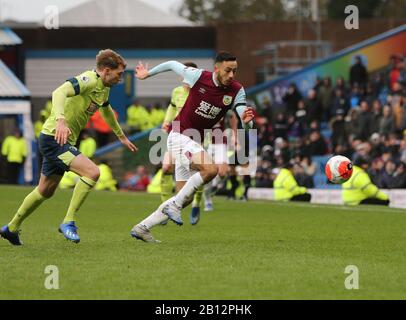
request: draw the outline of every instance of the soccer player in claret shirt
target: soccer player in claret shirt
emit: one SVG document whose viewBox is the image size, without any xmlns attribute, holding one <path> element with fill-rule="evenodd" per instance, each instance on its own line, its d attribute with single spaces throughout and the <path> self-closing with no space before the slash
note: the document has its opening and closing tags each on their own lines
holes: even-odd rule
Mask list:
<svg viewBox="0 0 406 320">
<path fill-rule="evenodd" d="M 96 57 L 96 69 L 81 74 L 68 80 L 54 91 L 52 95 L 52 112 L 44 124 L 39 139 L 39 149 L 43 157 L 42 170 L 38 186 L 25 198 L 13 219 L 0 229 L 0 235 L 14 245 L 21 245 L 22 243 L 19 237 L 19 229 L 22 222 L 36 209 L 40 206 L 43 201 L 49 199 L 54 193 L 63 176 L 65 171 L 73 171 L 81 177 L 74 189 L 72 198 L 65 218 L 59 228 L 60 232 L 69 240 L 78 244 L 80 240 L 75 223 L 76 213 L 84 202 L 89 192 L 95 185 L 100 175 L 99 167 L 78 151 L 74 146 L 80 133 L 85 127 L 91 115 L 100 110 L 101 114 L 123 145 L 133 152 L 137 150 L 136 146 L 131 143 L 120 128 L 108 99 L 111 86 L 115 85 L 121 80 L 126 64 L 125 60 L 113 50 L 107 49 L 100 51 Z"/>
<path fill-rule="evenodd" d="M 214 178 L 218 172 L 217 166 L 201 145 L 205 130 L 211 129 L 226 113 L 230 109 L 234 109 L 238 114 L 247 129 L 252 128 L 253 111 L 246 106 L 245 91 L 241 84 L 234 79 L 237 69 L 237 58 L 228 52 L 221 52 L 216 56 L 214 72 L 188 67 L 176 61 L 168 61 L 155 67 L 150 70 L 140 62 L 136 68 L 136 77 L 141 80 L 146 79 L 159 73 L 172 70 L 182 77 L 184 82 L 191 88 L 184 106 L 179 114 L 172 123 L 172 127 L 167 140 L 168 150 L 175 161 L 175 177 L 177 182 L 181 182 L 183 186 L 177 194 L 163 203 L 148 217 L 132 228 L 131 235 L 136 238 L 148 242 L 158 242 L 153 237 L 150 231 L 151 228 L 169 219 L 182 226 L 181 210 L 191 202 L 194 194 L 197 189 Z"/>
</svg>

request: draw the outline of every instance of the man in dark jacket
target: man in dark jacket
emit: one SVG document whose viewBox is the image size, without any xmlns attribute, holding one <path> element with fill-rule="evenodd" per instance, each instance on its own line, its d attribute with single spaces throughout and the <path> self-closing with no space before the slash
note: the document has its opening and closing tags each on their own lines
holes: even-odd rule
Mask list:
<svg viewBox="0 0 406 320">
<path fill-rule="evenodd" d="M 350 68 L 350 82 L 352 88 L 356 82 L 360 87 L 365 87 L 368 80 L 368 75 L 366 67 L 363 64 L 360 56 L 356 56 L 354 65 Z"/>
</svg>

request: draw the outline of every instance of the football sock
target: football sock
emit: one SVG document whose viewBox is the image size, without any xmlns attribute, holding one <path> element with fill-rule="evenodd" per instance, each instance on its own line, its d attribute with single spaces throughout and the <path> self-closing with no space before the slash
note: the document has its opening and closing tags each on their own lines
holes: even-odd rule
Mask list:
<svg viewBox="0 0 406 320">
<path fill-rule="evenodd" d="M 193 199 L 192 207 L 200 207 L 203 191 L 204 186 L 203 185 L 199 187 L 196 192 L 194 196 L 194 201 Z"/>
<path fill-rule="evenodd" d="M 69 206 L 68 211 L 63 222 L 63 223 L 67 223 L 71 221 L 75 221 L 75 215 L 87 197 L 91 189 L 95 186 L 96 182 L 89 178 L 85 177 L 81 177 L 77 183 L 74 189 L 72 198 Z"/>
<path fill-rule="evenodd" d="M 37 186 L 31 193 L 26 196 L 17 212 L 11 221 L 8 225 L 10 232 L 16 232 L 20 226 L 23 221 L 36 209 L 40 206 L 43 201 L 47 199 L 40 194 Z"/>
<path fill-rule="evenodd" d="M 198 173 L 193 174 L 190 178 L 174 198 L 175 198 L 175 204 L 180 207 L 183 207 L 184 203 L 186 203 L 189 198 L 191 200 L 192 195 L 196 192 L 198 188 L 204 184 L 204 182 L 199 171 Z"/>
<path fill-rule="evenodd" d="M 247 197 L 248 191 L 251 186 L 251 176 L 249 175 L 244 175 L 243 181 L 244 183 L 244 195 L 243 195 L 246 199 Z"/>
<path fill-rule="evenodd" d="M 239 185 L 237 178 L 237 176 L 233 175 L 230 176 L 231 185 L 231 189 L 229 191 L 229 195 L 227 195 L 231 198 L 235 198 L 235 194 L 237 189 Z"/>
<path fill-rule="evenodd" d="M 160 205 L 158 209 L 138 224 L 143 225 L 148 229 L 150 229 L 156 225 L 160 224 L 163 222 L 168 220 L 169 219 L 168 216 L 163 213 L 162 214 L 162 209 L 167 203 L 167 201 L 166 201 Z"/>
<path fill-rule="evenodd" d="M 212 190 L 212 181 L 208 182 L 208 183 L 204 185 L 204 192 L 205 202 L 208 203 L 206 202 L 211 202 Z"/>
<path fill-rule="evenodd" d="M 161 182 L 160 181 L 161 191 L 161 202 L 163 202 L 167 200 L 172 197 L 173 187 L 173 178 L 172 174 L 168 174 L 162 173 Z"/>
</svg>

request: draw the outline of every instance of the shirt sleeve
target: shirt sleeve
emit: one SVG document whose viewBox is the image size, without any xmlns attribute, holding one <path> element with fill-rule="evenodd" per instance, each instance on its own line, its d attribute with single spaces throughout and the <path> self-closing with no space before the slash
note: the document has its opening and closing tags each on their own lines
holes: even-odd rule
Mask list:
<svg viewBox="0 0 406 320">
<path fill-rule="evenodd" d="M 179 75 L 183 78 L 183 83 L 187 84 L 189 87 L 193 87 L 194 85 L 200 77 L 203 71 L 202 69 L 192 68 L 194 67 L 188 67 L 181 63 L 176 61 L 169 61 L 160 64 L 149 70 L 149 76 L 153 76 L 160 73 L 169 71 L 173 71 Z"/>
<path fill-rule="evenodd" d="M 54 112 L 56 120 L 57 119 L 63 119 L 65 118 L 65 114 L 64 110 L 66 98 L 70 97 L 75 95 L 75 90 L 73 85 L 69 82 L 65 82 L 65 83 L 53 91 L 52 96 L 52 108 Z"/>
<path fill-rule="evenodd" d="M 99 109 L 100 113 L 105 121 L 108 125 L 113 131 L 117 137 L 120 137 L 124 135 L 124 134 L 117 120 L 114 112 L 110 104 L 106 103 L 103 107 Z"/>
<path fill-rule="evenodd" d="M 245 128 L 246 129 L 252 129 L 253 127 L 253 122 L 252 120 L 249 122 L 245 124 L 242 119 L 242 116 L 246 108 L 247 108 L 246 97 L 245 91 L 243 87 L 242 87 L 237 94 L 234 100 L 232 107 L 235 111 L 239 117 L 242 124 Z"/>
</svg>

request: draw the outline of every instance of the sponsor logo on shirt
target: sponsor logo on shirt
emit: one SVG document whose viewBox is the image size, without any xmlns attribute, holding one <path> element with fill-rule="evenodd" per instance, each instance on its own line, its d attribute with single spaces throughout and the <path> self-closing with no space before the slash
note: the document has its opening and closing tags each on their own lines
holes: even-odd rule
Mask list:
<svg viewBox="0 0 406 320">
<path fill-rule="evenodd" d="M 99 107 L 96 103 L 92 101 L 88 107 L 86 111 L 91 114 L 93 114 L 97 111 Z"/>
<path fill-rule="evenodd" d="M 222 109 L 218 107 L 211 105 L 211 104 L 204 101 L 201 101 L 199 106 L 195 111 L 195 113 L 205 118 L 210 119 L 215 119 Z"/>
</svg>

